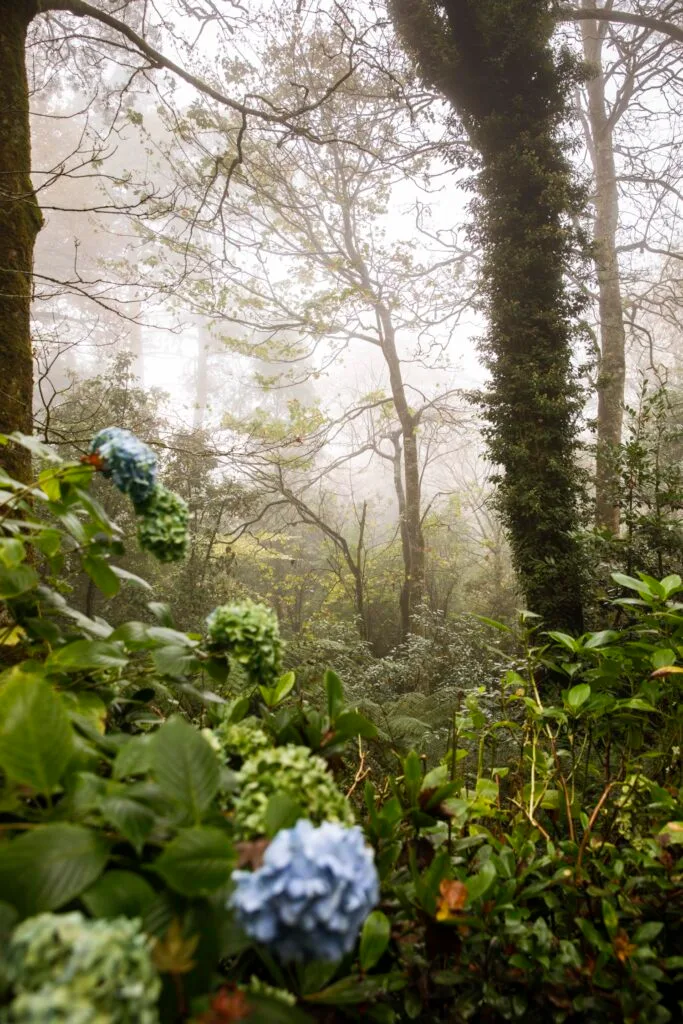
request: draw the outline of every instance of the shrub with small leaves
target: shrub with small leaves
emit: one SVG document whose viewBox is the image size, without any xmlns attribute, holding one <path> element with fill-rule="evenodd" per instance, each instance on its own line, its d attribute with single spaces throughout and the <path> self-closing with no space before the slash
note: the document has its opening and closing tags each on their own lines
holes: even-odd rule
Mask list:
<svg viewBox="0 0 683 1024">
<path fill-rule="evenodd" d="M 12 934 L 7 955 L 7 967 L 14 994 L 13 1000 L 2 1019 L 9 1024 L 43 1024 L 47 1021 L 68 1024 L 158 1024 L 157 1002 L 162 986 L 151 959 L 149 938 L 141 932 L 139 921 L 122 918 L 111 920 L 89 920 L 75 912 L 66 914 L 43 914 L 23 921 Z"/>
<path fill-rule="evenodd" d="M 232 877 L 237 886 L 230 901 L 244 930 L 252 938 L 268 946 L 284 961 L 340 960 L 353 949 L 363 923 L 379 899 L 379 883 L 372 850 L 367 845 L 360 827 L 346 828 L 328 821 L 317 828 L 309 821 L 301 820 L 293 828 L 280 831 L 265 852 L 262 866 L 254 872 L 234 871 Z"/>
<path fill-rule="evenodd" d="M 153 450 L 129 431 L 118 427 L 110 427 L 102 430 L 92 439 L 90 447 L 91 455 L 98 457 L 102 463 L 102 471 L 106 477 L 111 478 L 116 487 L 131 498 L 136 508 L 144 504 L 150 497 L 155 489 L 157 470 L 157 459 Z"/>
<path fill-rule="evenodd" d="M 276 615 L 264 605 L 247 600 L 242 602 L 218 607 L 209 615 L 206 622 L 210 646 L 217 652 L 228 654 L 245 670 L 254 682 L 269 684 L 279 675 L 281 668 L 282 646 L 279 633 L 279 625 Z"/>
<path fill-rule="evenodd" d="M 181 497 L 158 484 L 145 504 L 141 521 L 138 528 L 138 540 L 141 548 L 148 551 L 161 562 L 172 562 L 181 560 L 187 552 L 188 540 L 188 524 L 189 514 L 187 505 Z"/>
<path fill-rule="evenodd" d="M 236 833 L 243 839 L 251 839 L 267 834 L 266 811 L 270 797 L 276 793 L 285 795 L 301 808 L 302 816 L 317 824 L 326 820 L 351 825 L 355 822 L 353 812 L 345 796 L 339 791 L 322 758 L 312 754 L 309 748 L 290 745 L 263 751 L 246 761 L 238 775 L 240 791 L 235 803 L 234 814 Z"/>
</svg>

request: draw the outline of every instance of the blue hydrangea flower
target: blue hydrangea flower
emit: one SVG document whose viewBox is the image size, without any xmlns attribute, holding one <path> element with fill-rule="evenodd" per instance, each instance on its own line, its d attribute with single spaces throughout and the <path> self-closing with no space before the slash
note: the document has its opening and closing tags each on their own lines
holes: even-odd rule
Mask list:
<svg viewBox="0 0 683 1024">
<path fill-rule="evenodd" d="M 316 960 L 337 961 L 353 949 L 363 923 L 379 899 L 379 883 L 372 850 L 366 844 L 362 830 L 357 826 L 349 828 L 329 821 L 316 828 L 310 821 L 300 820 L 293 828 L 280 831 L 266 850 L 262 866 L 254 872 L 234 871 L 232 877 L 236 887 L 230 902 L 244 931 L 253 939 L 270 947 L 283 962 Z"/>
<path fill-rule="evenodd" d="M 118 489 L 129 496 L 136 507 L 142 507 L 152 494 L 156 483 L 157 467 L 156 453 L 129 431 L 118 427 L 109 427 L 100 431 L 91 441 L 90 452 L 100 457 L 104 464 L 103 470 L 106 477 L 110 477 Z"/>
</svg>

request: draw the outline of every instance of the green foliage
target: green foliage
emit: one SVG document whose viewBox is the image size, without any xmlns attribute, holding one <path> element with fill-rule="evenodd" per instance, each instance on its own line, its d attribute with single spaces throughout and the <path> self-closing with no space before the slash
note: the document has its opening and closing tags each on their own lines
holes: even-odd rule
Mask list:
<svg viewBox="0 0 683 1024">
<path fill-rule="evenodd" d="M 625 408 L 625 441 L 611 452 L 611 475 L 617 486 L 610 498 L 620 510 L 621 530 L 617 537 L 606 531 L 587 533 L 582 538 L 587 554 L 586 560 L 592 567 L 587 589 L 589 596 L 597 594 L 598 598 L 614 590 L 610 575 L 617 570 L 631 575 L 636 568 L 659 577 L 678 571 L 683 557 L 683 470 L 681 466 L 683 427 L 681 423 L 680 398 L 675 389 L 660 385 L 651 391 L 648 381 L 643 379 L 636 405 Z M 600 611 L 596 608 L 592 616 L 598 621 Z"/>
<path fill-rule="evenodd" d="M 114 626 L 73 608 L 59 590 L 63 557 L 99 559 L 115 573 L 118 530 L 91 496 L 89 467 L 55 462 L 29 492 L 6 478 L 1 512 L 6 668 L 0 674 L 0 935 L 10 951 L 0 975 L 0 1019 L 15 1021 L 211 1020 L 239 1013 L 264 1024 L 374 1020 L 391 1024 L 526 1021 L 666 1022 L 680 1019 L 683 851 L 683 721 L 681 714 L 682 578 L 616 573 L 613 628 L 588 633 L 546 632 L 537 618 L 525 613 L 516 628 L 495 622 L 497 642 L 469 620 L 438 621 L 372 675 L 370 658 L 348 687 L 330 669 L 309 686 L 258 662 L 261 633 L 238 633 L 254 658 L 249 678 L 225 677 L 225 649 L 174 627 L 167 607 L 152 601 L 141 618 Z M 233 868 L 258 865 L 265 843 L 304 814 L 315 821 L 363 822 L 382 883 L 381 904 L 366 920 L 357 949 L 337 964 L 305 963 L 294 973 L 239 931 L 228 907 Z M 427 756 L 409 748 L 386 727 L 402 713 L 424 724 Z M 258 612 L 269 653 L 276 649 L 270 612 Z M 379 712 L 376 726 L 358 710 L 362 694 L 370 714 Z"/>
<path fill-rule="evenodd" d="M 81 1024 L 155 1024 L 159 1021 L 157 1005 L 161 984 L 152 962 L 150 939 L 140 930 L 140 922 L 121 918 L 105 921 L 86 920 L 79 912 L 59 915 L 43 914 L 26 920 L 14 932 L 7 953 L 7 973 L 14 990 L 14 999 L 2 1019 L 10 1024 L 36 1024 L 47 1021 Z"/>
<path fill-rule="evenodd" d="M 322 758 L 311 754 L 309 748 L 289 745 L 257 753 L 242 766 L 238 776 L 240 791 L 234 806 L 235 829 L 242 839 L 258 838 L 269 833 L 267 816 L 271 796 L 282 796 L 294 802 L 298 810 L 297 817 L 304 817 L 318 824 L 328 820 L 351 825 L 355 820 L 350 805 L 339 791 Z"/>
</svg>

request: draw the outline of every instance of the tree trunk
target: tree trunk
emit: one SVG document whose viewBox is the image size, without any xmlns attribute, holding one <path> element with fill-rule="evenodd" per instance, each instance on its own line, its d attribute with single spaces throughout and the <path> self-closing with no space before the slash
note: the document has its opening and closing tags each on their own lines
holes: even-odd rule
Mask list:
<svg viewBox="0 0 683 1024">
<path fill-rule="evenodd" d="M 497 498 L 529 609 L 540 614 L 548 626 L 580 631 L 583 627 L 580 556 L 575 534 L 578 528 L 576 446 L 580 391 L 572 369 L 571 324 L 578 311 L 578 300 L 566 290 L 566 276 L 576 246 L 569 221 L 581 208 L 562 138 L 570 91 L 577 79 L 570 58 L 556 56 L 550 42 L 554 27 L 548 0 L 443 0 L 438 4 L 391 0 L 390 6 L 405 47 L 415 56 L 424 80 L 441 91 L 458 114 L 478 157 L 475 234 L 484 252 L 482 277 L 486 287 L 489 330 L 483 349 L 492 379 L 481 399 L 488 424 L 486 433 L 491 460 L 501 468 Z"/>
<path fill-rule="evenodd" d="M 594 236 L 599 298 L 601 352 L 598 385 L 597 447 L 596 464 L 596 525 L 619 533 L 619 509 L 616 499 L 618 476 L 615 458 L 622 436 L 625 377 L 625 332 L 616 239 L 619 205 L 613 144 L 613 131 L 608 116 L 605 98 L 605 81 L 602 66 L 602 48 L 605 26 L 601 28 L 596 21 L 582 21 L 581 27 L 585 59 L 599 71 L 587 84 L 590 137 L 588 146 L 593 165 L 595 182 L 595 217 Z M 595 8 L 595 0 L 587 0 L 585 6 Z"/>
<path fill-rule="evenodd" d="M 414 616 L 423 599 L 425 583 L 425 564 L 424 541 L 421 519 L 421 483 L 415 418 L 408 405 L 395 340 L 395 332 L 388 311 L 381 305 L 376 309 L 382 325 L 382 350 L 388 367 L 393 402 L 401 426 L 404 478 L 402 510 L 398 489 L 400 525 L 404 560 L 404 580 L 400 598 L 401 630 L 404 637 L 412 631 Z"/>
<path fill-rule="evenodd" d="M 211 340 L 210 332 L 202 325 L 197 327 L 197 357 L 195 377 L 195 399 L 193 419 L 193 429 L 200 430 L 204 428 L 208 400 L 209 380 L 208 373 L 209 351 Z"/>
<path fill-rule="evenodd" d="M 33 375 L 30 318 L 34 243 L 43 221 L 30 179 L 31 154 L 28 87 L 25 63 L 25 48 L 27 29 L 37 10 L 36 0 L 14 0 L 3 6 L 0 18 L 0 379 L 0 433 L 18 431 L 30 434 L 32 429 Z M 31 465 L 29 453 L 14 446 L 0 448 L 0 466 L 16 478 L 26 482 L 30 479 Z"/>
</svg>

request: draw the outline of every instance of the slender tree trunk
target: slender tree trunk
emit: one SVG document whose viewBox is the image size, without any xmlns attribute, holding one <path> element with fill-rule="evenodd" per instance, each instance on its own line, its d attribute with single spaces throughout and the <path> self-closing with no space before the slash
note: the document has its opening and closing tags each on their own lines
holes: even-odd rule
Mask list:
<svg viewBox="0 0 683 1024">
<path fill-rule="evenodd" d="M 595 21 L 582 21 L 581 27 L 585 59 L 598 71 L 587 84 L 588 102 L 588 118 L 590 130 L 589 149 L 593 165 L 595 182 L 595 218 L 594 237 L 599 296 L 601 353 L 598 386 L 597 446 L 596 467 L 596 524 L 617 533 L 619 529 L 619 509 L 615 499 L 618 483 L 615 455 L 622 438 L 624 392 L 625 384 L 625 331 L 616 240 L 619 206 L 613 143 L 613 131 L 608 115 L 605 97 L 605 80 L 602 65 L 602 49 L 605 25 L 601 26 Z M 595 8 L 595 0 L 586 0 L 585 7 Z"/>
<path fill-rule="evenodd" d="M 37 10 L 36 0 L 13 0 L 2 5 L 0 16 L 0 433 L 17 432 L 32 433 L 33 376 L 30 318 L 34 245 L 42 220 L 30 179 L 31 156 L 28 87 L 25 63 L 25 48 L 27 29 Z M 28 482 L 31 470 L 30 455 L 21 448 L 0 446 L 0 466 L 18 479 Z"/>
<path fill-rule="evenodd" d="M 203 326 L 198 327 L 197 357 L 195 381 L 195 401 L 193 419 L 193 427 L 197 430 L 203 429 L 205 420 L 208 398 L 209 381 L 208 376 L 208 361 L 211 338 L 209 331 Z"/>
<path fill-rule="evenodd" d="M 403 510 L 399 509 L 404 560 L 404 581 L 401 594 L 401 628 L 404 636 L 411 632 L 415 613 L 424 597 L 425 579 L 425 562 L 424 541 L 421 519 L 421 489 L 416 420 L 408 405 L 395 342 L 395 333 L 388 311 L 380 306 L 377 312 L 382 325 L 382 350 L 388 367 L 393 402 L 401 427 L 404 477 L 403 494 Z"/>
</svg>

